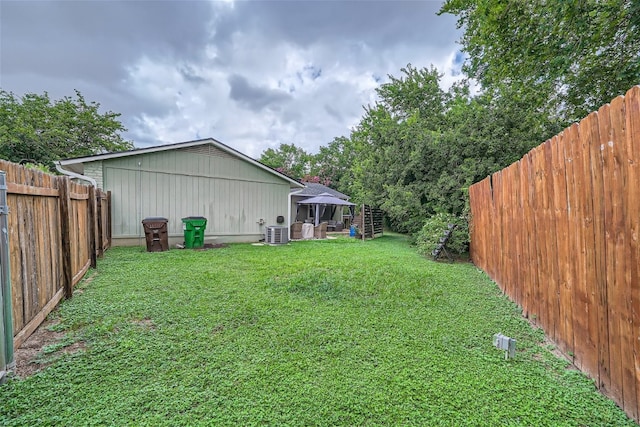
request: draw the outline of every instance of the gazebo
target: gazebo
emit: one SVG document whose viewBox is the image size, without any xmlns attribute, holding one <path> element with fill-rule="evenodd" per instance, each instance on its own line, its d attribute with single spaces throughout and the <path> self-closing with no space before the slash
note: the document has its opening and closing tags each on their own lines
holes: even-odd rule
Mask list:
<svg viewBox="0 0 640 427">
<path fill-rule="evenodd" d="M 333 195 L 327 193 L 323 193 L 319 195 L 302 200 L 297 202 L 298 205 L 311 205 L 315 210 L 314 220 L 315 226 L 318 226 L 320 222 L 320 217 L 326 212 L 326 208 L 331 209 L 331 216 L 332 218 L 338 207 L 347 206 L 355 206 L 355 204 L 350 202 L 333 196 Z"/>
</svg>

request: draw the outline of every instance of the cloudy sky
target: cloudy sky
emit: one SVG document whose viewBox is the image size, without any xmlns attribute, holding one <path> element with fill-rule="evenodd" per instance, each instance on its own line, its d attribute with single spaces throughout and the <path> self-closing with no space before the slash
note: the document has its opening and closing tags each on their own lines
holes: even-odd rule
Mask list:
<svg viewBox="0 0 640 427">
<path fill-rule="evenodd" d="M 73 95 L 78 88 L 87 100 L 99 102 L 103 109 L 121 113 L 121 120 L 128 129 L 125 137 L 140 147 L 212 137 L 256 159 L 265 149 L 291 142 L 312 153 L 338 136 L 346 136 L 363 115 L 363 106 L 375 102 L 375 88 L 388 80 L 388 73 L 397 76 L 408 63 L 419 68 L 432 64 L 445 74 L 443 84 L 450 84 L 458 73 L 461 59 L 454 16 L 437 16 L 440 1 L 159 1 L 143 0 L 117 1 L 22 1 L 2 0 L 0 4 L 0 87 L 17 95 L 48 92 L 52 100 Z"/>
</svg>

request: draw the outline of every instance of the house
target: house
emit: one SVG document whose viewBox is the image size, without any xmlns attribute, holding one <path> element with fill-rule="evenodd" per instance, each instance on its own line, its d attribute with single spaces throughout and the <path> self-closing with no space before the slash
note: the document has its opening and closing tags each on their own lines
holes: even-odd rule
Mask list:
<svg viewBox="0 0 640 427">
<path fill-rule="evenodd" d="M 304 188 L 303 184 L 209 137 L 199 140 L 112 153 L 63 160 L 59 162 L 59 167 L 71 174 L 81 175 L 95 181 L 96 185 L 106 191 L 110 191 L 112 200 L 112 237 L 114 245 L 144 245 L 144 232 L 141 222 L 146 217 L 163 217 L 168 219 L 169 244 L 182 243 L 184 239 L 182 217 L 201 216 L 208 220 L 205 233 L 205 241 L 215 238 L 215 242 L 254 242 L 264 238 L 265 227 L 271 225 L 288 226 L 287 221 L 291 200 L 290 191 Z"/>
<path fill-rule="evenodd" d="M 301 202 L 312 197 L 324 195 L 329 195 L 345 201 L 349 201 L 349 196 L 324 185 L 317 183 L 304 183 L 305 189 L 293 189 L 291 193 L 292 202 L 291 203 L 291 210 L 290 214 L 292 223 L 298 221 L 315 221 L 315 206 L 311 205 L 306 205 Z M 352 213 L 347 206 L 322 206 L 319 212 L 320 217 L 318 222 L 331 221 L 338 221 L 348 226 L 349 222 L 352 217 Z"/>
</svg>

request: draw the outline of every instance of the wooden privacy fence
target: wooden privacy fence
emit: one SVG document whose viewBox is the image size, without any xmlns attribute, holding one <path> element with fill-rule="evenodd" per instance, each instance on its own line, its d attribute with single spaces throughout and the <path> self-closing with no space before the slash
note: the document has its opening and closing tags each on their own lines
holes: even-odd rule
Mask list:
<svg viewBox="0 0 640 427">
<path fill-rule="evenodd" d="M 110 245 L 110 195 L 94 187 L 71 182 L 68 177 L 51 175 L 0 160 L 0 170 L 6 171 L 8 201 L 9 247 L 14 345 L 17 349 L 64 297 L 70 297 L 75 286 L 90 267 L 96 265 L 96 257 Z"/>
<path fill-rule="evenodd" d="M 542 327 L 565 354 L 573 358 L 575 365 L 594 379 L 598 388 L 617 402 L 630 417 L 639 422 L 640 392 L 640 257 L 638 241 L 640 228 L 640 85 L 636 87 L 531 151 L 519 161 L 472 186 L 469 192 L 472 216 L 471 239 L 472 261 L 491 276 L 506 294 L 522 307 L 523 314 Z"/>
</svg>

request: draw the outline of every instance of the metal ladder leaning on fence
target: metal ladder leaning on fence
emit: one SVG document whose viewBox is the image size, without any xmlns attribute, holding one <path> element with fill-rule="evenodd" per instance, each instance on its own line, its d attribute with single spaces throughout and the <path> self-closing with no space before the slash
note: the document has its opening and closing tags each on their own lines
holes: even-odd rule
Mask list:
<svg viewBox="0 0 640 427">
<path fill-rule="evenodd" d="M 436 262 L 440 256 L 444 254 L 449 261 L 453 261 L 453 257 L 448 253 L 446 246 L 453 233 L 453 230 L 458 226 L 455 224 L 448 224 L 447 228 L 444 232 L 442 237 L 439 238 L 439 241 L 435 248 L 431 254 Z"/>
</svg>

